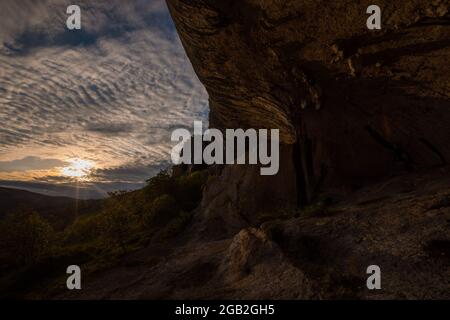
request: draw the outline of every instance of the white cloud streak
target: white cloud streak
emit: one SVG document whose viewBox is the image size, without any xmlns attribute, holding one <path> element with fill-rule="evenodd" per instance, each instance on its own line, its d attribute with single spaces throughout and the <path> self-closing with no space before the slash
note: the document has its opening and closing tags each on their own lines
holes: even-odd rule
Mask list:
<svg viewBox="0 0 450 320">
<path fill-rule="evenodd" d="M 135 182 L 141 182 L 148 178 L 142 168 L 150 166 L 158 167 L 170 159 L 170 134 L 174 127 L 191 126 L 194 120 L 206 120 L 207 108 L 207 97 L 203 87 L 198 81 L 184 52 L 169 17 L 164 1 L 160 0 L 150 1 L 81 1 L 83 29 L 78 35 L 69 35 L 65 29 L 65 6 L 67 1 L 59 0 L 35 1 L 23 1 L 3 0 L 0 4 L 0 39 L 3 43 L 0 58 L 0 161 L 12 161 L 32 156 L 63 161 L 76 156 L 95 161 L 102 171 L 97 176 L 98 182 L 116 180 L 118 171 L 123 174 L 124 167 L 129 169 Z M 108 172 L 115 175 L 114 179 L 108 179 Z"/>
</svg>

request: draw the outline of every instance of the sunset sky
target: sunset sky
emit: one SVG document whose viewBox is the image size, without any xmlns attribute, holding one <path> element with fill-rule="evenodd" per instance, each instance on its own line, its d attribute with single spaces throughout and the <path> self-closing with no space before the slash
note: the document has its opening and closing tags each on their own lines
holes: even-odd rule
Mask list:
<svg viewBox="0 0 450 320">
<path fill-rule="evenodd" d="M 173 129 L 181 127 L 191 128 L 194 120 L 206 120 L 208 109 L 206 93 L 196 77 L 181 45 L 163 0 L 117 0 L 75 1 L 82 9 L 82 31 L 70 31 L 66 29 L 66 7 L 74 1 L 54 0 L 30 1 L 1 0 L 0 8 L 0 185 L 25 189 L 55 195 L 77 196 L 87 198 L 104 196 L 107 191 L 140 188 L 144 181 L 169 164 L 171 147 L 170 136 Z"/>
</svg>

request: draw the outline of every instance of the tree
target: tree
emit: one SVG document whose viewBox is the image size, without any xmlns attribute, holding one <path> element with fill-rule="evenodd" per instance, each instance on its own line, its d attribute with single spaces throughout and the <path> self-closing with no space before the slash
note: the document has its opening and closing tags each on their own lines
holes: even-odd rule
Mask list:
<svg viewBox="0 0 450 320">
<path fill-rule="evenodd" d="M 54 231 L 50 224 L 35 212 L 18 212 L 7 216 L 1 223 L 0 228 L 0 257 L 8 264 L 28 264 L 36 262 L 50 252 L 53 247 Z"/>
<path fill-rule="evenodd" d="M 121 194 L 110 194 L 110 198 L 108 198 L 103 214 L 103 232 L 104 240 L 111 243 L 114 247 L 119 247 L 123 253 L 127 253 L 127 243 L 130 238 L 130 234 L 136 221 L 136 217 L 124 203 Z"/>
</svg>

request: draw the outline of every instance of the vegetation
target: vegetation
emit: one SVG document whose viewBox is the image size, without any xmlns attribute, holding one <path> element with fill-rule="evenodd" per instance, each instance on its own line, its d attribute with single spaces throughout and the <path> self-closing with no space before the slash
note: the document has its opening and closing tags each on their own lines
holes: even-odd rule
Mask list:
<svg viewBox="0 0 450 320">
<path fill-rule="evenodd" d="M 54 236 L 54 232 L 50 224 L 34 212 L 28 213 L 20 212 L 8 215 L 2 222 L 0 226 L 0 234 L 1 238 L 0 245 L 0 261 L 10 265 L 34 263 L 51 251 Z"/>
<path fill-rule="evenodd" d="M 198 171 L 175 176 L 166 171 L 162 171 L 156 176 L 148 180 L 146 187 L 137 191 L 111 193 L 100 209 L 96 206 L 91 212 L 80 215 L 68 226 L 62 230 L 57 229 L 37 213 L 25 211 L 12 213 L 0 221 L 0 272 L 6 276 L 0 277 L 0 296 L 21 295 L 26 287 L 28 292 L 34 285 L 37 289 L 42 278 L 35 275 L 42 275 L 46 278 L 64 284 L 59 278 L 65 276 L 65 268 L 71 264 L 83 264 L 83 272 L 94 272 L 118 262 L 127 254 L 144 247 L 153 242 L 167 240 L 176 236 L 184 230 L 191 220 L 192 216 L 202 197 L 203 187 L 207 179 L 207 171 Z M 25 285 L 23 278 L 30 280 Z"/>
</svg>

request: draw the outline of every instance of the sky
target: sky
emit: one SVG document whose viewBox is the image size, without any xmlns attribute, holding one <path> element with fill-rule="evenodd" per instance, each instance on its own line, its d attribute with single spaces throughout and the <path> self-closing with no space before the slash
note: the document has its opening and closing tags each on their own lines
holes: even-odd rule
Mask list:
<svg viewBox="0 0 450 320">
<path fill-rule="evenodd" d="M 196 76 L 179 40 L 164 0 L 91 0 L 87 1 L 43 0 L 0 0 L 0 186 L 19 188 L 51 195 L 62 195 L 83 198 L 96 198 L 104 196 L 111 191 L 136 189 L 142 187 L 146 180 L 170 165 L 171 133 L 175 128 L 191 128 L 196 120 L 207 121 L 208 105 L 206 92 Z M 71 3 L 81 6 L 82 30 L 69 31 L 66 27 L 66 9 Z"/>
</svg>

